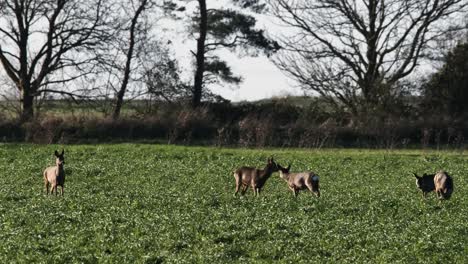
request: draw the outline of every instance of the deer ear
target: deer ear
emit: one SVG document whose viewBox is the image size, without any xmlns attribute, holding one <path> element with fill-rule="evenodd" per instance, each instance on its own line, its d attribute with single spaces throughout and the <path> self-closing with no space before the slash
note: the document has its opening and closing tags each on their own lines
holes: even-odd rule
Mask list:
<svg viewBox="0 0 468 264">
<path fill-rule="evenodd" d="M 290 170 L 291 166 L 291 164 L 289 164 L 287 168 L 288 172 Z"/>
<path fill-rule="evenodd" d="M 62 151 L 61 155 L 64 155 L 64 149 L 62 149 Z"/>
<path fill-rule="evenodd" d="M 412 174 L 418 179 L 421 178 L 415 173 Z"/>
<path fill-rule="evenodd" d="M 54 153 L 57 158 L 59 155 L 59 154 L 57 150 L 56 149 Z"/>
</svg>

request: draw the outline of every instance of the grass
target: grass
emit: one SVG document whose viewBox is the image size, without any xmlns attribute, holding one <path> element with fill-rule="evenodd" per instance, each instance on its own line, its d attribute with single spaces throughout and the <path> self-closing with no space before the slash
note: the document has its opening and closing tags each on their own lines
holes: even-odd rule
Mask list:
<svg viewBox="0 0 468 264">
<path fill-rule="evenodd" d="M 101 262 L 120 263 L 195 263 L 263 262 L 306 263 L 368 262 L 443 263 L 466 263 L 468 258 L 468 207 L 467 190 L 468 157 L 465 153 L 444 152 L 402 151 L 325 150 L 320 151 L 267 149 L 263 150 L 228 149 L 131 144 L 65 146 L 65 162 L 66 180 L 64 197 L 44 196 L 41 171 L 53 163 L 53 151 L 63 146 L 49 145 L 5 144 L 0 146 L 0 262 L 89 263 Z M 260 198 L 253 197 L 251 189 L 244 197 L 233 197 L 234 187 L 233 169 L 241 165 L 263 166 L 270 155 L 283 165 L 292 162 L 292 171 L 313 170 L 321 176 L 321 199 L 303 191 L 296 200 L 276 172 L 266 184 Z M 451 200 L 440 203 L 433 194 L 424 201 L 409 172 L 434 172 L 442 167 L 454 177 L 455 190 Z"/>
</svg>

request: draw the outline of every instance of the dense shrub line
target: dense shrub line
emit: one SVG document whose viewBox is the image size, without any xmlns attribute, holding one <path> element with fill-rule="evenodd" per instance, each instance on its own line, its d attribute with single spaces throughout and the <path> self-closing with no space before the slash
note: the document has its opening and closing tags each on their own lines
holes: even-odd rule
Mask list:
<svg viewBox="0 0 468 264">
<path fill-rule="evenodd" d="M 14 120 L 3 119 L 0 123 L 0 140 L 5 141 L 23 141 L 37 143 L 73 143 L 118 141 L 153 140 L 179 144 L 206 144 L 224 146 L 263 147 L 269 146 L 282 147 L 298 147 L 311 148 L 334 147 L 391 148 L 419 147 L 460 148 L 465 146 L 468 135 L 468 123 L 461 120 L 432 116 L 428 118 L 402 117 L 378 117 L 362 118 L 357 120 L 348 118 L 341 114 L 328 114 L 319 108 L 299 106 L 272 101 L 264 104 L 233 105 L 229 104 L 212 104 L 195 111 L 184 107 L 161 107 L 156 113 L 143 115 L 127 116 L 117 120 L 89 115 L 46 115 L 39 119 L 22 124 Z"/>
</svg>

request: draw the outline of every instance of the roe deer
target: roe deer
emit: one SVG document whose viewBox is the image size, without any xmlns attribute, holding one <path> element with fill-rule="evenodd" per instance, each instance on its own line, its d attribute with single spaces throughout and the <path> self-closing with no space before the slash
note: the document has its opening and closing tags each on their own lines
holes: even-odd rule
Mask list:
<svg viewBox="0 0 468 264">
<path fill-rule="evenodd" d="M 437 195 L 440 200 L 444 199 L 448 199 L 450 198 L 453 191 L 453 181 L 451 177 L 444 171 L 440 171 L 434 176 L 434 180 L 435 190 Z"/>
<path fill-rule="evenodd" d="M 274 161 L 272 157 L 267 160 L 267 164 L 264 169 L 259 169 L 251 167 L 241 167 L 234 171 L 234 176 L 236 181 L 236 185 L 235 196 L 236 196 L 240 189 L 242 184 L 242 190 L 241 194 L 244 195 L 249 185 L 251 186 L 255 196 L 259 195 L 261 189 L 265 183 L 272 174 L 278 170 L 277 164 Z"/>
<path fill-rule="evenodd" d="M 44 179 L 44 183 L 46 191 L 46 194 L 49 194 L 49 184 L 50 186 L 50 194 L 52 194 L 55 190 L 55 195 L 57 195 L 57 186 L 61 186 L 61 194 L 63 197 L 64 191 L 64 183 L 65 179 L 64 166 L 64 151 L 63 149 L 61 154 L 59 154 L 58 151 L 55 151 L 56 161 L 56 166 L 49 167 L 45 169 L 43 173 Z"/>
<path fill-rule="evenodd" d="M 422 195 L 424 199 L 428 193 L 431 192 L 435 190 L 434 177 L 436 175 L 432 174 L 428 174 L 424 173 L 423 176 L 419 176 L 415 173 L 412 174 L 416 177 L 416 184 L 418 188 L 422 190 Z"/>
<path fill-rule="evenodd" d="M 310 192 L 314 194 L 318 197 L 320 197 L 319 182 L 319 176 L 313 172 L 290 173 L 291 163 L 287 168 L 283 168 L 279 163 L 278 165 L 279 169 L 280 177 L 285 180 L 288 184 L 289 189 L 294 193 L 295 197 L 297 197 L 299 191 L 307 188 Z"/>
</svg>

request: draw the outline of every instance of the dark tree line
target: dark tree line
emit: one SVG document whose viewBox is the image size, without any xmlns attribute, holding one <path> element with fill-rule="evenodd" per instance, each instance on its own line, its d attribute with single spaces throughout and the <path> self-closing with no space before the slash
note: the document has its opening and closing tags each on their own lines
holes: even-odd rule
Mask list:
<svg viewBox="0 0 468 264">
<path fill-rule="evenodd" d="M 462 116 L 468 114 L 468 41 L 464 42 L 460 42 L 453 50 L 449 51 L 444 60 L 444 65 L 437 72 L 430 76 L 429 80 L 422 88 L 422 92 L 424 96 L 424 102 L 425 108 L 429 111 L 447 113 L 453 116 Z"/>
</svg>

